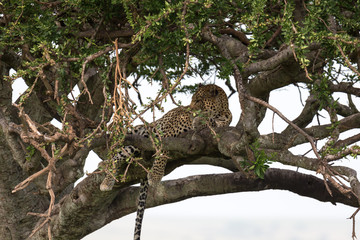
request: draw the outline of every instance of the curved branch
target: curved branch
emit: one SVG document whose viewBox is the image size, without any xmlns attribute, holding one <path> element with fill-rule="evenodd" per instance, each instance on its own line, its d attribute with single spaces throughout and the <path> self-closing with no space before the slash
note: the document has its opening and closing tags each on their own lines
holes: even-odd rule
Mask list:
<svg viewBox="0 0 360 240">
<path fill-rule="evenodd" d="M 352 83 L 340 82 L 342 83 L 336 84 L 329 83 L 329 90 L 333 92 L 341 92 L 350 94 L 354 95 L 358 97 L 360 97 L 360 88 L 355 88 Z"/>
<path fill-rule="evenodd" d="M 317 171 L 319 167 L 320 162 L 315 158 L 311 158 L 299 155 L 295 155 L 290 152 L 291 151 L 285 150 L 280 152 L 280 151 L 275 152 L 270 150 L 265 150 L 266 153 L 270 155 L 275 153 L 276 162 L 279 162 L 283 164 L 302 168 L 313 171 Z"/>
<path fill-rule="evenodd" d="M 175 180 L 165 181 L 160 185 L 161 191 L 150 190 L 147 202 L 147 207 L 152 207 L 175 202 L 194 197 L 238 192 L 257 191 L 272 189 L 276 189 L 287 190 L 298 194 L 325 202 L 330 202 L 334 204 L 337 202 L 356 207 L 359 206 L 356 198 L 352 197 L 349 198 L 343 195 L 331 186 L 333 193 L 332 198 L 328 193 L 324 184 L 323 180 L 310 175 L 299 173 L 294 171 L 277 169 L 268 169 L 264 180 L 258 179 L 247 178 L 240 172 L 224 174 L 199 175 Z M 74 189 L 73 193 L 63 199 L 61 203 L 59 211 L 53 216 L 51 224 L 56 226 L 53 237 L 59 239 L 80 238 L 100 228 L 106 224 L 112 221 L 135 211 L 137 207 L 136 203 L 139 187 L 128 187 L 121 190 L 104 193 L 94 189 L 86 189 L 88 185 L 81 185 Z M 71 214 L 71 221 L 65 221 L 67 217 L 63 211 L 70 208 L 72 210 L 66 214 Z M 41 229 L 37 236 L 42 233 L 46 233 L 46 229 Z"/>
<path fill-rule="evenodd" d="M 239 129 L 232 127 L 223 127 L 219 128 L 213 128 L 217 137 L 214 137 L 213 133 L 208 129 L 204 129 L 199 132 L 189 131 L 180 135 L 179 137 L 168 137 L 163 142 L 163 149 L 167 151 L 174 152 L 178 155 L 189 157 L 201 154 L 201 155 L 222 154 L 229 157 L 236 151 L 237 153 L 241 152 L 245 152 L 245 145 L 241 129 Z M 124 145 L 132 145 L 145 151 L 155 151 L 155 150 L 150 139 L 139 135 L 132 134 L 125 136 Z"/>
<path fill-rule="evenodd" d="M 186 153 L 191 155 L 196 154 L 203 150 L 204 146 L 204 142 L 199 140 L 193 140 L 188 138 L 191 138 L 191 133 L 183 135 L 185 137 L 176 137 L 178 138 L 170 137 L 166 138 L 166 141 L 163 142 L 163 149 L 167 151 L 176 151 L 182 153 Z M 132 134 L 126 136 L 124 141 L 124 145 L 132 145 L 144 151 L 156 151 L 150 139 L 140 135 Z"/>
<path fill-rule="evenodd" d="M 283 62 L 287 61 L 294 56 L 293 54 L 293 50 L 289 45 L 287 48 L 281 51 L 280 51 L 275 55 L 265 60 L 260 61 L 252 63 L 248 65 L 243 69 L 243 73 L 245 76 L 249 76 L 256 73 L 266 71 L 273 69 Z"/>
<path fill-rule="evenodd" d="M 251 95 L 259 97 L 267 94 L 273 90 L 289 85 L 289 84 L 301 82 L 308 83 L 309 81 L 306 76 L 305 72 L 300 67 L 297 62 L 291 62 L 285 62 L 286 66 L 282 67 L 281 66 L 268 71 L 262 72 L 252 79 L 250 81 L 247 86 L 251 93 Z"/>
<path fill-rule="evenodd" d="M 247 46 L 248 45 L 250 44 L 250 41 L 244 33 L 240 31 L 236 31 L 235 29 L 231 28 L 227 28 L 225 29 L 221 29 L 220 28 L 219 33 L 224 34 L 228 34 L 233 36 L 234 37 L 238 38 L 243 44 Z"/>
<path fill-rule="evenodd" d="M 302 144 L 307 142 L 307 139 L 303 136 L 299 134 L 296 130 L 292 130 L 291 134 L 288 132 L 291 130 L 285 130 L 280 134 L 273 134 L 263 135 L 259 137 L 259 140 L 262 144 L 262 148 L 279 149 L 283 149 L 288 148 Z M 327 137 L 331 134 L 331 124 L 323 124 L 325 125 L 315 126 L 303 129 L 307 134 L 316 139 L 323 139 Z M 360 125 L 360 113 L 358 113 L 342 119 L 338 122 L 338 126 L 340 133 L 356 128 Z M 351 144 L 357 141 L 360 137 L 359 135 L 355 135 L 348 139 L 338 141 L 339 143 L 335 143 L 335 147 L 340 147 L 345 144 Z M 274 141 L 271 140 L 274 139 Z"/>
<path fill-rule="evenodd" d="M 358 113 L 342 119 L 338 122 L 338 128 L 340 132 L 344 132 L 351 129 L 358 128 L 359 125 L 360 127 L 360 113 Z M 304 129 L 304 131 L 315 138 L 320 139 L 322 139 L 328 137 L 331 133 L 331 124 L 324 124 L 326 125 L 315 126 L 308 128 Z M 299 136 L 298 136 L 296 140 L 297 145 L 305 142 L 298 143 L 298 141 L 303 137 Z"/>
<path fill-rule="evenodd" d="M 230 37 L 226 35 L 222 35 L 219 37 L 213 35 L 209 29 L 209 26 L 205 26 L 201 34 L 203 39 L 210 42 L 219 47 L 220 52 L 224 52 L 221 48 L 227 49 L 226 50 L 231 56 L 232 57 L 237 58 L 240 62 L 245 63 L 248 59 L 249 55 L 248 52 L 248 48 L 240 41 L 234 38 Z M 229 61 L 231 59 L 227 57 Z"/>
<path fill-rule="evenodd" d="M 247 86 L 253 96 L 258 97 L 263 96 L 269 94 L 272 90 L 280 88 L 288 85 L 294 83 L 311 83 L 305 71 L 304 70 L 295 59 L 288 55 L 289 51 L 288 47 L 287 49 L 280 52 L 276 55 L 267 59 L 268 60 L 261 61 L 264 66 L 258 64 L 250 65 L 249 74 L 258 74 L 253 78 L 251 79 Z M 316 44 L 314 44 L 309 47 L 310 52 L 305 56 L 310 60 L 312 65 L 310 73 L 316 73 L 318 70 L 323 68 L 325 63 L 324 59 L 319 58 L 318 54 L 319 50 L 319 46 Z M 254 72 L 257 70 L 259 72 Z"/>
</svg>

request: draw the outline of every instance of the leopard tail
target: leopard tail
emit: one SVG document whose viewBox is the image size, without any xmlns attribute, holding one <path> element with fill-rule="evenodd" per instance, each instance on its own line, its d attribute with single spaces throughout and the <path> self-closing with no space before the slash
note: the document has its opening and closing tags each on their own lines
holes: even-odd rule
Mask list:
<svg viewBox="0 0 360 240">
<path fill-rule="evenodd" d="M 148 180 L 145 180 L 141 182 L 140 186 L 140 190 L 139 194 L 137 210 L 137 214 L 135 223 L 134 240 L 140 240 L 140 238 L 142 223 L 145 209 L 148 190 L 149 185 Z"/>
</svg>

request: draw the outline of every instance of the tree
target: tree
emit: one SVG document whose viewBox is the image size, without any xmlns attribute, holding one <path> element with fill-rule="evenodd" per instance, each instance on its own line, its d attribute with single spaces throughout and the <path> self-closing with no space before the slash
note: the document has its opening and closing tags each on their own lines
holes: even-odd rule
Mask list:
<svg viewBox="0 0 360 240">
<path fill-rule="evenodd" d="M 190 197 L 256 190 L 283 189 L 322 201 L 359 207 L 360 186 L 355 170 L 338 163 L 343 158 L 351 159 L 359 155 L 360 134 L 354 132 L 344 139 L 342 133 L 359 127 L 360 115 L 353 101 L 354 97 L 360 97 L 359 78 L 360 73 L 359 34 L 360 10 L 358 1 L 288 1 L 268 0 L 237 1 L 187 0 L 183 1 L 115 0 L 67 1 L 7 0 L 0 3 L 0 69 L 1 73 L 0 96 L 0 147 L 0 179 L 1 216 L 0 239 L 24 239 L 31 235 L 33 239 L 79 239 L 110 222 L 136 210 L 137 188 L 130 186 L 146 176 L 146 172 L 136 164 L 130 164 L 123 181 L 112 192 L 101 192 L 98 187 L 105 175 L 105 170 L 90 174 L 74 188 L 74 182 L 82 176 L 86 157 L 92 150 L 105 161 L 122 144 L 132 144 L 147 153 L 138 163 L 150 168 L 152 154 L 157 146 L 148 139 L 133 135 L 125 137 L 124 133 L 133 123 L 134 119 L 141 119 L 144 112 L 162 108 L 162 102 L 168 99 L 175 103 L 176 92 L 192 93 L 196 87 L 182 83 L 185 78 L 213 76 L 226 83 L 229 91 L 238 94 L 241 109 L 230 109 L 242 112 L 236 126 L 203 131 L 194 139 L 191 132 L 162 142 L 162 148 L 172 153 L 166 171 L 170 172 L 183 164 L 208 164 L 228 168 L 233 173 L 193 177 L 163 182 L 164 191 L 149 195 L 148 207 L 179 201 Z M 288 85 L 295 85 L 308 91 L 309 95 L 301 113 L 292 121 L 268 103 L 269 95 L 275 90 Z M 262 135 L 257 130 L 269 108 L 289 124 L 283 132 Z M 138 107 L 128 94 L 130 90 L 139 88 L 138 97 L 143 104 L 140 80 L 160 83 L 161 87 L 151 100 Z M 284 169 L 267 168 L 270 160 L 320 173 L 321 178 Z M 12 105 L 12 81 L 20 76 L 30 88 Z M 294 154 L 288 149 L 306 142 L 313 155 Z M 347 103 L 339 102 L 334 93 L 341 93 L 348 98 Z M 50 122 L 55 118 L 63 126 L 59 130 Z M 80 95 L 74 98 L 71 94 L 76 85 L 80 90 Z M 329 120 L 325 123 L 317 123 L 316 119 L 325 115 Z"/>
</svg>

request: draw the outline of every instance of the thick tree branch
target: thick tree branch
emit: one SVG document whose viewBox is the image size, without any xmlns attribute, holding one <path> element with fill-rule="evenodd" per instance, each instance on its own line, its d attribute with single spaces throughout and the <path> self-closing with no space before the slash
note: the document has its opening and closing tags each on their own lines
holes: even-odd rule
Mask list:
<svg viewBox="0 0 360 240">
<path fill-rule="evenodd" d="M 337 125 L 340 132 L 344 132 L 358 127 L 359 125 L 360 127 L 360 113 L 358 113 L 344 118 L 339 121 L 338 120 L 338 125 Z M 324 124 L 326 125 L 315 126 L 304 129 L 307 133 L 314 137 L 318 139 L 322 139 L 328 137 L 331 133 L 331 124 Z M 297 145 L 302 143 L 297 142 L 301 139 L 301 136 L 300 139 L 298 137 L 295 142 L 293 143 Z"/>
<path fill-rule="evenodd" d="M 360 97 L 360 88 L 358 88 L 354 87 L 352 83 L 342 82 L 341 83 L 335 84 L 329 83 L 329 90 L 333 92 L 341 92 L 350 94 L 354 95 L 358 97 Z"/>
<path fill-rule="evenodd" d="M 266 148 L 275 149 L 285 149 L 302 144 L 307 142 L 307 139 L 303 136 L 299 134 L 296 130 L 293 130 L 289 128 L 288 130 L 284 130 L 281 134 L 275 133 L 273 134 L 263 135 L 259 137 L 259 141 L 262 143 L 262 147 Z M 331 135 L 331 124 L 325 124 L 318 126 L 314 126 L 304 129 L 305 132 L 311 136 L 316 139 L 323 139 Z M 360 125 L 360 113 L 358 113 L 342 119 L 338 122 L 338 126 L 340 133 L 351 129 L 356 128 Z M 349 144 L 356 142 L 359 136 L 356 135 L 352 138 L 347 140 Z M 339 146 L 341 146 L 341 140 L 339 140 Z"/>
<path fill-rule="evenodd" d="M 25 152 L 19 137 L 10 131 L 10 123 L 17 117 L 11 104 L 11 99 L 12 93 L 11 82 L 4 79 L 9 73 L 9 67 L 0 60 L 0 197 L 1 201 L 0 214 L 2 218 L 0 225 L 0 232 L 2 238 L 7 239 L 25 239 L 29 235 L 34 223 L 34 217 L 27 215 L 27 212 L 34 211 L 44 212 L 48 203 L 48 199 L 41 195 L 31 194 L 38 189 L 34 184 L 30 184 L 26 190 L 13 194 L 11 192 L 14 186 L 28 176 L 22 168 L 25 161 Z M 11 216 L 8 218 L 5 216 Z"/>
<path fill-rule="evenodd" d="M 236 39 L 228 36 L 226 35 L 222 35 L 219 37 L 213 35 L 210 30 L 209 27 L 205 27 L 203 31 L 202 32 L 202 36 L 205 40 L 210 42 L 217 46 L 221 46 L 226 49 L 231 56 L 231 57 L 235 58 L 241 62 L 244 63 L 248 60 L 248 49 L 243 43 Z M 221 53 L 221 49 L 219 47 L 220 51 Z"/>
<path fill-rule="evenodd" d="M 289 47 L 284 50 L 279 52 L 277 55 L 273 56 L 268 59 L 261 61 L 263 65 L 257 63 L 253 65 L 249 65 L 249 72 L 247 75 L 259 73 L 255 77 L 250 80 L 247 87 L 253 96 L 258 97 L 266 95 L 273 90 L 289 85 L 289 84 L 302 82 L 306 83 L 310 83 L 307 75 L 296 59 L 289 55 L 290 47 Z M 322 69 L 325 63 L 324 59 L 319 56 L 319 47 L 317 44 L 313 44 L 313 45 L 309 47 L 310 52 L 307 54 L 307 58 L 311 63 L 311 73 L 315 73 Z M 245 72 L 246 74 L 246 67 Z"/>
<path fill-rule="evenodd" d="M 233 36 L 234 37 L 238 38 L 238 40 L 240 40 L 243 44 L 247 46 L 248 45 L 250 44 L 250 41 L 244 33 L 240 31 L 236 31 L 235 29 L 231 28 L 227 28 L 225 29 L 221 29 L 220 28 L 219 33 L 224 34 L 228 34 Z"/>
<path fill-rule="evenodd" d="M 319 168 L 320 161 L 319 160 L 315 158 L 311 158 L 299 155 L 295 155 L 291 153 L 291 152 L 287 150 L 281 151 L 275 151 L 277 152 L 270 150 L 264 150 L 268 155 L 273 154 L 275 155 L 276 162 L 279 162 L 286 165 L 294 166 L 299 167 L 316 172 Z"/>
<path fill-rule="evenodd" d="M 355 197 L 347 198 L 332 187 L 333 193 L 333 198 L 329 195 L 325 187 L 323 180 L 310 175 L 299 173 L 294 171 L 277 169 L 270 169 L 266 172 L 264 180 L 258 179 L 247 178 L 239 172 L 226 174 L 217 174 L 193 176 L 181 179 L 161 182 L 161 191 L 150 189 L 147 204 L 148 207 L 152 207 L 179 201 L 193 197 L 204 196 L 238 192 L 257 191 L 272 189 L 277 189 L 286 190 L 321 201 L 334 203 L 338 202 L 351 206 L 357 207 L 358 203 Z M 93 187 L 87 188 L 88 184 L 81 184 L 74 189 L 73 193 L 63 199 L 60 204 L 60 209 L 54 214 L 52 222 L 54 229 L 53 235 L 54 239 L 59 239 L 80 238 L 86 235 L 112 221 L 137 210 L 136 201 L 138 194 L 138 187 L 129 187 L 119 190 L 106 193 L 101 193 Z M 79 221 L 88 228 L 81 231 L 70 226 Z M 39 235 L 45 234 L 46 230 L 42 229 L 34 239 L 38 239 Z M 71 221 L 66 221 L 67 217 L 66 214 L 71 214 Z M 89 185 L 94 187 L 95 178 L 92 178 L 93 183 Z M 69 213 L 67 209 L 71 210 Z"/>
<path fill-rule="evenodd" d="M 180 135 L 179 137 L 174 138 L 170 137 L 163 141 L 162 145 L 163 149 L 173 153 L 173 159 L 180 159 L 192 157 L 207 156 L 223 156 L 230 157 L 235 154 L 238 155 L 242 155 L 246 153 L 245 147 L 247 143 L 242 130 L 234 127 L 225 127 L 221 128 L 216 128 L 212 129 L 217 133 L 215 138 L 213 132 L 208 129 L 205 129 L 199 132 L 190 131 Z M 155 150 L 150 139 L 137 135 L 129 135 L 125 137 L 124 144 L 127 145 L 132 145 L 146 151 L 155 151 Z M 173 160 L 169 160 L 170 164 Z"/>
<path fill-rule="evenodd" d="M 305 83 L 309 81 L 307 78 L 305 73 L 295 61 L 293 62 L 287 62 L 280 66 L 271 70 L 259 74 L 249 81 L 247 87 L 251 93 L 251 95 L 259 97 L 267 94 L 273 90 L 286 86 L 293 83 L 301 82 L 305 82 Z"/>
<path fill-rule="evenodd" d="M 256 73 L 272 70 L 273 69 L 282 63 L 289 60 L 289 59 L 294 57 L 292 47 L 288 46 L 288 47 L 280 51 L 275 55 L 273 56 L 268 59 L 252 63 L 248 65 L 243 69 L 243 73 L 245 76 L 249 76 Z"/>
</svg>

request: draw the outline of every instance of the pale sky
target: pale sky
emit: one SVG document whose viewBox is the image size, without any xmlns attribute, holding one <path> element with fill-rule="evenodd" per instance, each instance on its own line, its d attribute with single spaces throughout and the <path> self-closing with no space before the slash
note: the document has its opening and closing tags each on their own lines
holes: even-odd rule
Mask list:
<svg viewBox="0 0 360 240">
<path fill-rule="evenodd" d="M 352 221 L 347 219 L 356 209 L 339 204 L 335 206 L 329 203 L 323 203 L 309 198 L 305 198 L 286 191 L 272 190 L 258 192 L 229 194 L 224 195 L 195 198 L 146 210 L 143 224 L 142 239 L 147 240 L 170 239 L 175 240 L 179 239 L 196 240 L 238 239 L 255 240 L 328 240 L 351 239 L 351 233 Z M 109 240 L 132 239 L 136 214 L 133 213 L 109 224 L 103 228 L 87 236 L 81 240 L 90 240 L 105 239 Z M 300 101 L 298 89 L 294 85 L 271 92 L 270 103 L 277 108 L 290 120 L 294 119 L 300 112 L 302 108 Z M 202 165 L 188 165 L 177 169 L 163 179 L 165 180 L 200 174 L 218 173 L 229 172 L 224 169 Z M 238 97 L 235 93 L 230 99 L 230 104 L 233 117 L 233 126 L 238 120 L 240 115 Z M 260 127 L 261 134 L 272 133 L 272 112 L 268 111 L 266 117 Z M 96 169 L 99 159 L 96 154 L 90 153 L 85 166 L 85 171 L 91 172 Z M 17 98 L 26 88 L 20 80 L 16 80 L 14 88 L 13 100 Z M 287 125 L 276 115 L 274 124 L 276 132 L 281 132 Z M 359 160 L 342 160 L 341 164 L 360 169 Z M 293 153 L 302 154 L 311 148 L 308 143 L 293 149 Z M 192 98 L 184 95 L 177 98 L 182 100 L 183 105 L 187 105 Z M 305 101 L 308 95 L 306 90 L 302 90 L 302 100 Z M 168 110 L 174 107 L 168 100 L 166 104 Z M 345 95 L 338 94 L 342 101 L 347 102 Z M 207 83 L 214 83 L 226 89 L 220 81 L 212 82 Z M 146 95 L 153 97 L 154 91 L 147 91 Z M 355 104 L 360 107 L 360 99 L 354 99 Z M 147 121 L 152 121 L 152 113 L 146 117 Z M 272 164 L 271 167 L 284 167 L 280 164 Z M 293 166 L 285 168 L 296 170 Z M 320 122 L 325 123 L 328 119 L 324 119 Z M 145 95 L 142 100 L 147 100 Z M 328 116 L 325 111 L 323 116 Z M 356 231 L 360 236 L 360 230 Z M 360 132 L 358 128 L 356 133 Z"/>
</svg>

